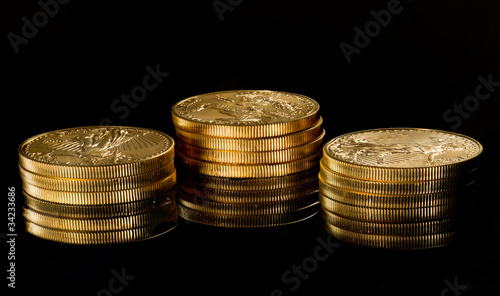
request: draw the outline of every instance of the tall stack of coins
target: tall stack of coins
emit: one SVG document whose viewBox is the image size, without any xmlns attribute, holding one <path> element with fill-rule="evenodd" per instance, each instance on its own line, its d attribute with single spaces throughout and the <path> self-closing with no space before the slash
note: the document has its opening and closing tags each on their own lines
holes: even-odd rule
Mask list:
<svg viewBox="0 0 500 296">
<path fill-rule="evenodd" d="M 172 117 L 178 138 L 179 174 L 178 216 L 190 221 L 220 227 L 238 227 L 245 228 L 274 226 L 287 224 L 307 219 L 317 213 L 318 198 L 317 173 L 323 137 L 322 120 L 318 114 L 319 106 L 313 99 L 301 95 L 274 91 L 252 90 L 248 91 L 227 91 L 205 94 L 184 99 L 173 106 Z"/>
<path fill-rule="evenodd" d="M 175 200 L 176 173 L 173 160 L 174 156 L 174 142 L 172 138 L 157 131 L 141 128 L 113 126 L 93 126 L 57 130 L 37 135 L 24 141 L 19 148 L 19 165 L 25 199 L 23 214 L 28 232 L 41 238 L 71 244 L 89 244 L 94 245 L 120 243 L 136 241 L 152 237 L 172 229 L 177 223 Z"/>
<path fill-rule="evenodd" d="M 342 135 L 327 142 L 323 148 L 324 156 L 321 161 L 319 174 L 320 200 L 326 228 L 333 236 L 348 242 L 365 246 L 396 249 L 412 249 L 436 247 L 446 245 L 455 240 L 460 229 L 463 205 L 467 202 L 467 197 L 462 194 L 466 188 L 474 182 L 478 164 L 477 160 L 483 149 L 480 143 L 469 137 L 445 131 L 410 128 L 388 128 L 362 131 Z"/>
</svg>

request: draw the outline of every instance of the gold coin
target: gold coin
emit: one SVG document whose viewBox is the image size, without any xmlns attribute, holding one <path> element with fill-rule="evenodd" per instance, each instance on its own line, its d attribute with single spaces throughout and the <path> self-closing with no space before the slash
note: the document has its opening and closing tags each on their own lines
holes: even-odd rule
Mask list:
<svg viewBox="0 0 500 296">
<path fill-rule="evenodd" d="M 182 150 L 185 155 L 189 157 L 205 161 L 227 164 L 256 164 L 279 163 L 294 161 L 318 153 L 321 149 L 321 145 L 325 134 L 323 131 L 322 135 L 313 141 L 300 146 L 282 150 L 258 152 L 249 152 L 233 151 L 208 149 L 192 146 L 179 141 L 178 149 Z"/>
<path fill-rule="evenodd" d="M 330 185 L 347 190 L 364 193 L 386 195 L 397 195 L 401 196 L 429 194 L 457 189 L 469 185 L 474 182 L 474 175 L 467 175 L 444 179 L 414 182 L 394 182 L 384 181 L 386 182 L 376 181 L 362 180 L 344 176 L 336 173 L 327 169 L 322 161 L 320 161 L 320 168 L 319 179 L 323 182 Z"/>
<path fill-rule="evenodd" d="M 302 95 L 276 91 L 262 90 L 240 90 L 236 91 L 224 91 L 204 94 L 181 100 L 172 107 L 172 119 L 175 126 L 181 130 L 211 136 L 226 138 L 261 138 L 279 136 L 296 132 L 309 128 L 319 120 L 319 104 L 311 98 Z"/>
<path fill-rule="evenodd" d="M 318 213 L 318 209 L 316 204 L 306 208 L 294 211 L 292 211 L 280 214 L 262 215 L 246 216 L 232 216 L 218 215 L 191 209 L 180 204 L 177 205 L 179 217 L 192 222 L 219 227 L 240 228 L 256 228 L 278 226 L 296 223 L 311 218 Z"/>
<path fill-rule="evenodd" d="M 216 177 L 241 178 L 262 178 L 283 176 L 300 172 L 310 169 L 317 166 L 322 154 L 321 152 L 305 158 L 291 162 L 271 164 L 246 165 L 224 164 L 208 162 L 195 159 L 186 156 L 179 150 L 176 151 L 185 169 L 195 173 L 213 176 Z"/>
<path fill-rule="evenodd" d="M 360 179 L 386 181 L 425 181 L 455 177 L 459 176 L 477 166 L 477 158 L 482 152 L 483 148 L 479 142 L 467 136 L 439 130 L 412 128 L 386 128 L 360 131 L 339 136 L 331 140 L 324 145 L 324 166 L 340 174 Z"/>
<path fill-rule="evenodd" d="M 28 171 L 20 166 L 20 174 L 24 182 L 28 183 L 35 186 L 47 189 L 60 191 L 81 192 L 99 192 L 123 190 L 145 186 L 152 183 L 158 182 L 175 172 L 174 162 L 172 160 L 168 165 L 156 170 L 136 175 L 116 178 L 98 179 L 69 179 L 65 178 L 49 177 Z"/>
<path fill-rule="evenodd" d="M 413 195 L 390 195 L 368 194 L 347 190 L 330 185 L 321 180 L 319 182 L 319 192 L 329 198 L 338 202 L 362 207 L 381 208 L 411 208 L 437 206 L 457 201 L 462 197 L 462 190 L 456 190 L 429 194 Z"/>
<path fill-rule="evenodd" d="M 216 177 L 179 170 L 179 182 L 183 187 L 192 188 L 195 190 L 203 190 L 207 188 L 219 190 L 275 190 L 298 186 L 311 182 L 317 182 L 318 170 L 314 168 L 297 173 L 278 177 L 258 178 L 236 178 Z"/>
<path fill-rule="evenodd" d="M 448 245 L 457 239 L 458 232 L 452 231 L 443 233 L 423 235 L 407 236 L 383 235 L 359 233 L 340 228 L 328 223 L 325 223 L 326 230 L 333 236 L 343 241 L 350 243 L 369 247 L 389 249 L 398 249 L 405 250 L 431 248 Z"/>
<path fill-rule="evenodd" d="M 310 142 L 316 139 L 322 135 L 323 131 L 322 127 L 323 119 L 320 117 L 317 123 L 313 126 L 304 130 L 282 136 L 263 138 L 248 139 L 232 138 L 225 138 L 211 137 L 201 134 L 186 132 L 176 127 L 176 131 L 179 141 L 194 146 L 208 149 L 234 151 L 251 152 L 259 152 L 281 150 L 296 147 Z"/>
<path fill-rule="evenodd" d="M 177 201 L 184 206 L 191 209 L 218 215 L 231 216 L 247 216 L 262 215 L 281 214 L 309 207 L 313 204 L 318 204 L 317 194 L 315 193 L 289 200 L 276 202 L 264 202 L 242 203 L 230 203 L 216 202 L 197 197 L 192 197 L 180 192 L 179 193 Z"/>
<path fill-rule="evenodd" d="M 145 213 L 127 216 L 100 219 L 98 218 L 83 219 L 65 218 L 44 214 L 25 207 L 23 210 L 23 215 L 26 220 L 38 225 L 54 229 L 70 231 L 98 232 L 124 230 L 145 227 L 159 224 L 168 221 L 176 211 L 175 203 L 173 203 Z"/>
<path fill-rule="evenodd" d="M 176 223 L 167 223 L 157 226 L 150 226 L 139 228 L 125 230 L 104 232 L 83 232 L 65 231 L 41 226 L 25 220 L 26 230 L 27 232 L 43 239 L 69 244 L 82 245 L 98 245 L 119 244 L 139 241 L 156 237 L 173 229 L 176 225 Z M 177 219 L 174 215 L 173 219 Z"/>
<path fill-rule="evenodd" d="M 80 219 L 101 218 L 109 218 L 134 215 L 143 213 L 157 209 L 160 207 L 172 204 L 175 202 L 176 189 L 172 188 L 169 192 L 150 198 L 134 202 L 104 205 L 91 205 L 93 206 L 59 204 L 48 202 L 36 198 L 24 192 L 25 200 L 25 206 L 37 212 L 63 218 L 76 218 Z"/>
<path fill-rule="evenodd" d="M 30 184 L 23 182 L 23 190 L 28 194 L 36 198 L 49 202 L 61 204 L 82 205 L 99 205 L 123 203 L 139 201 L 159 195 L 167 192 L 176 185 L 176 175 L 175 173 L 160 181 L 144 186 L 125 190 L 101 192 L 70 192 L 50 190 L 34 186 Z"/>
<path fill-rule="evenodd" d="M 124 177 L 152 171 L 163 167 L 172 161 L 174 154 L 174 141 L 170 136 L 151 129 L 115 126 L 91 126 L 85 127 L 72 128 L 53 131 L 37 135 L 26 140 L 19 146 L 19 158 L 20 166 L 32 172 L 42 175 L 53 177 L 79 179 L 98 179 Z"/>
<path fill-rule="evenodd" d="M 271 190 L 237 190 L 215 189 L 207 187 L 186 187 L 180 184 L 179 189 L 186 194 L 195 198 L 204 199 L 217 202 L 228 203 L 237 203 L 278 202 L 290 201 L 311 194 L 318 192 L 318 184 L 316 180 L 315 181 L 298 186 Z"/>
<path fill-rule="evenodd" d="M 395 209 L 377 208 L 367 208 L 340 203 L 329 198 L 321 194 L 319 194 L 320 203 L 323 208 L 331 212 L 346 218 L 357 220 L 379 222 L 414 222 L 453 217 L 459 213 L 458 209 L 459 207 L 457 202 L 436 206 L 416 208 L 399 208 Z"/>
<path fill-rule="evenodd" d="M 458 226 L 456 219 L 451 218 L 428 221 L 408 223 L 388 223 L 360 221 L 342 217 L 326 210 L 322 209 L 321 212 L 323 217 L 326 222 L 342 229 L 358 233 L 387 235 L 408 236 L 434 234 L 448 232 L 457 230 Z"/>
</svg>

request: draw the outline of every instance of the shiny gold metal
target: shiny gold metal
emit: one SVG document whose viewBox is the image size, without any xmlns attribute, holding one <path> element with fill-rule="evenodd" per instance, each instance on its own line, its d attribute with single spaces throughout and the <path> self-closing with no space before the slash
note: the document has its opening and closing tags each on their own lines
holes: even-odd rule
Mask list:
<svg viewBox="0 0 500 296">
<path fill-rule="evenodd" d="M 218 190 L 242 191 L 265 190 L 274 190 L 283 189 L 303 185 L 310 182 L 317 182 L 318 169 L 314 168 L 297 173 L 278 177 L 258 178 L 238 178 L 216 177 L 200 174 L 190 172 L 186 172 L 179 170 L 178 175 L 179 184 L 187 188 L 193 188 L 193 190 L 203 191 L 206 188 Z"/>
<path fill-rule="evenodd" d="M 174 154 L 174 141 L 170 136 L 151 129 L 116 126 L 91 126 L 85 127 L 72 128 L 53 131 L 37 135 L 26 140 L 19 146 L 19 160 L 20 166 L 31 172 L 46 176 L 63 178 L 82 179 L 95 179 L 114 178 L 130 176 L 160 169 L 172 161 Z"/>
<path fill-rule="evenodd" d="M 172 119 L 175 126 L 181 130 L 210 136 L 226 138 L 261 138 L 279 136 L 296 132 L 306 129 L 314 125 L 319 119 L 319 104 L 311 98 L 302 95 L 276 91 L 262 90 L 240 90 L 238 91 L 224 91 L 204 94 L 181 100 L 172 107 Z"/>
<path fill-rule="evenodd" d="M 87 192 L 71 192 L 50 190 L 34 186 L 23 181 L 23 190 L 28 194 L 36 198 L 46 201 L 60 204 L 83 205 L 100 205 L 133 202 L 153 197 L 167 192 L 176 185 L 176 175 L 175 173 L 158 182 L 149 184 L 145 186 L 131 189 L 115 191 Z"/>
<path fill-rule="evenodd" d="M 149 184 L 159 182 L 175 172 L 174 162 L 172 160 L 168 165 L 156 170 L 137 175 L 116 178 L 98 179 L 73 179 L 53 177 L 49 177 L 28 171 L 20 166 L 20 174 L 24 182 L 28 183 L 34 186 L 50 190 L 76 192 L 93 192 L 114 191 L 130 189 L 145 186 Z"/>
<path fill-rule="evenodd" d="M 335 226 L 329 223 L 325 223 L 326 230 L 333 236 L 343 241 L 350 243 L 374 248 L 395 249 L 407 250 L 416 249 L 433 248 L 448 245 L 457 239 L 458 232 L 453 231 L 442 233 L 422 235 L 405 236 L 387 235 L 368 234 L 355 232 L 343 229 Z"/>
<path fill-rule="evenodd" d="M 231 151 L 225 150 L 216 150 L 197 147 L 186 144 L 181 141 L 178 142 L 178 147 L 186 156 L 204 161 L 225 164 L 256 164 L 281 163 L 294 161 L 316 154 L 321 150 L 321 146 L 325 133 L 323 132 L 319 137 L 308 143 L 288 149 L 281 150 L 254 152 Z"/>
<path fill-rule="evenodd" d="M 80 245 L 97 245 L 120 244 L 134 242 L 156 237 L 173 229 L 176 225 L 176 215 L 171 216 L 171 222 L 164 223 L 160 225 L 149 226 L 145 227 L 118 231 L 98 232 L 85 232 L 65 231 L 41 226 L 26 220 L 25 221 L 27 232 L 43 239 L 50 240 L 62 243 Z"/>
<path fill-rule="evenodd" d="M 132 229 L 158 225 L 169 220 L 176 211 L 175 203 L 170 203 L 172 204 L 165 205 L 157 209 L 140 214 L 108 218 L 97 218 L 83 219 L 65 218 L 44 214 L 25 207 L 23 211 L 23 215 L 25 219 L 37 225 L 59 230 L 72 231 L 95 232 L 115 231 Z"/>
<path fill-rule="evenodd" d="M 280 189 L 268 190 L 237 190 L 215 189 L 207 187 L 186 187 L 179 183 L 179 190 L 197 199 L 211 200 L 210 201 L 226 203 L 256 203 L 285 202 L 294 200 L 310 194 L 317 193 L 318 191 L 317 181 L 313 181 L 302 185 Z"/>
<path fill-rule="evenodd" d="M 322 154 L 321 152 L 305 158 L 290 162 L 285 163 L 248 165 L 241 165 L 227 164 L 213 163 L 199 160 L 188 157 L 179 150 L 177 150 L 177 154 L 186 169 L 193 172 L 217 177 L 240 178 L 262 178 L 283 176 L 300 172 L 310 169 L 317 166 Z"/>
<path fill-rule="evenodd" d="M 377 208 L 411 208 L 437 206 L 457 201 L 462 197 L 462 190 L 454 190 L 442 192 L 416 195 L 390 195 L 370 194 L 347 190 L 328 184 L 321 180 L 319 182 L 319 192 L 329 198 L 338 202 L 362 207 Z"/>
<path fill-rule="evenodd" d="M 350 231 L 359 233 L 370 234 L 391 235 L 402 236 L 425 235 L 443 233 L 457 230 L 458 226 L 458 222 L 456 219 L 450 218 L 427 221 L 420 222 L 400 223 L 374 222 L 360 221 L 346 218 L 323 209 L 322 208 L 321 212 L 325 222 L 329 223 L 339 228 Z"/>
<path fill-rule="evenodd" d="M 474 161 L 484 151 L 480 143 L 470 137 L 446 131 L 414 128 L 383 128 L 354 132 L 339 136 L 326 143 L 323 148 L 324 156 L 323 165 L 330 170 L 342 175 L 360 179 L 381 181 L 418 182 L 457 177 L 475 168 L 478 164 Z"/>
<path fill-rule="evenodd" d="M 66 218 L 89 219 L 95 219 L 121 217 L 140 214 L 154 210 L 160 207 L 170 205 L 175 203 L 175 196 L 177 191 L 173 187 L 169 192 L 150 198 L 134 202 L 123 203 L 103 205 L 93 205 L 89 206 L 81 205 L 71 205 L 52 203 L 38 199 L 24 192 L 25 200 L 25 206 L 37 212 L 57 217 Z"/>
<path fill-rule="evenodd" d="M 393 195 L 401 196 L 429 194 L 452 190 L 469 185 L 474 182 L 474 175 L 464 175 L 451 178 L 414 182 L 386 182 L 363 180 L 347 177 L 336 173 L 326 168 L 322 160 L 320 163 L 320 168 L 319 179 L 323 182 L 333 186 L 347 190 L 370 194 Z"/>
<path fill-rule="evenodd" d="M 272 202 L 235 203 L 230 203 L 216 202 L 202 198 L 189 196 L 179 192 L 178 199 L 177 198 L 178 203 L 188 208 L 213 214 L 228 216 L 251 216 L 260 215 L 283 214 L 288 212 L 302 209 L 318 203 L 317 193 L 315 192 L 307 195 L 284 201 Z"/>
<path fill-rule="evenodd" d="M 219 215 L 191 209 L 180 204 L 177 205 L 179 217 L 192 222 L 219 227 L 242 228 L 254 228 L 278 226 L 295 223 L 306 220 L 317 214 L 318 210 L 317 204 L 314 204 L 306 208 L 279 214 L 244 216 L 235 216 Z"/>
<path fill-rule="evenodd" d="M 212 137 L 200 134 L 187 132 L 178 128 L 176 130 L 179 142 L 182 142 L 194 146 L 208 149 L 234 151 L 249 152 L 259 152 L 280 150 L 293 148 L 313 141 L 319 137 L 324 131 L 322 127 L 323 120 L 321 116 L 314 126 L 304 130 L 282 136 L 263 138 L 246 138 L 242 139 L 238 138 L 224 138 Z"/>
<path fill-rule="evenodd" d="M 378 208 L 367 208 L 340 203 L 329 198 L 319 193 L 319 199 L 322 207 L 331 212 L 346 218 L 357 220 L 379 222 L 413 222 L 454 217 L 458 212 L 459 207 L 456 202 L 437 206 L 414 208 L 398 208 L 394 209 Z"/>
</svg>

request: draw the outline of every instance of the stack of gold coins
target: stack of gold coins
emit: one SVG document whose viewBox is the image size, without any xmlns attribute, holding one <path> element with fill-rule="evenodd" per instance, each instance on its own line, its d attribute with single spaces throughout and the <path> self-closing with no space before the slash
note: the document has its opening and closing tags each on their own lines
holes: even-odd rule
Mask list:
<svg viewBox="0 0 500 296">
<path fill-rule="evenodd" d="M 320 163 L 319 183 L 320 189 L 320 201 L 327 231 L 335 237 L 348 242 L 366 246 L 393 249 L 415 249 L 436 247 L 446 245 L 455 240 L 460 229 L 464 204 L 466 209 L 468 200 L 463 193 L 475 180 L 478 164 L 478 158 L 483 148 L 476 140 L 459 134 L 437 130 L 410 128 L 388 128 L 362 131 L 342 135 L 331 140 L 324 145 L 323 150 L 324 155 Z"/>
<path fill-rule="evenodd" d="M 283 92 L 258 90 L 248 91 L 227 91 L 205 94 L 184 99 L 173 106 L 172 117 L 178 138 L 179 174 L 178 216 L 190 221 L 214 226 L 247 228 L 277 226 L 305 220 L 318 212 L 318 196 L 317 173 L 323 137 L 322 120 L 318 114 L 319 104 L 307 96 Z"/>
<path fill-rule="evenodd" d="M 177 223 L 175 197 L 176 173 L 173 160 L 174 156 L 174 142 L 172 138 L 160 132 L 143 128 L 112 126 L 92 126 L 57 130 L 37 135 L 24 141 L 19 148 L 19 165 L 25 199 L 23 214 L 28 232 L 41 238 L 71 244 L 86 244 L 95 245 L 132 242 L 152 237 L 172 229 Z"/>
</svg>

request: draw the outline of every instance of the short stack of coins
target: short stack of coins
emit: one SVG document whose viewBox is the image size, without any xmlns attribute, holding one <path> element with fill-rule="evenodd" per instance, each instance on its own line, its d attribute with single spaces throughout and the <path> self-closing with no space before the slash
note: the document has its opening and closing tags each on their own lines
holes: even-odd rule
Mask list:
<svg viewBox="0 0 500 296">
<path fill-rule="evenodd" d="M 318 211 L 318 196 L 317 173 L 324 133 L 320 116 L 318 103 L 308 97 L 296 94 L 274 91 L 251 90 L 247 91 L 227 91 L 205 94 L 184 99 L 172 107 L 172 118 L 178 138 L 178 145 L 176 154 L 179 158 L 178 210 L 179 216 L 188 221 L 220 227 L 243 228 L 266 227 L 283 225 L 305 220 L 315 215 Z"/>
<path fill-rule="evenodd" d="M 174 141 L 170 136 L 154 130 L 134 127 L 106 126 L 90 126 L 57 130 L 37 135 L 26 140 L 19 146 L 19 165 L 25 199 L 23 214 L 25 218 L 27 232 L 44 239 L 70 244 L 89 245 L 97 245 L 123 243 L 137 241 L 153 237 L 172 229 L 177 223 L 175 198 L 176 190 L 176 172 L 174 164 Z"/>
<path fill-rule="evenodd" d="M 323 148 L 324 155 L 320 162 L 319 185 L 322 213 L 327 231 L 336 238 L 355 244 L 371 247 L 394 249 L 416 249 L 437 247 L 447 245 L 456 240 L 462 225 L 464 209 L 467 210 L 468 197 L 463 193 L 475 182 L 479 163 L 478 158 L 483 149 L 480 143 L 469 137 L 454 133 L 437 130 L 412 128 L 386 128 L 355 132 L 339 136 L 326 143 Z"/>
</svg>

